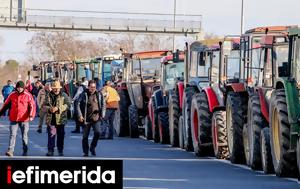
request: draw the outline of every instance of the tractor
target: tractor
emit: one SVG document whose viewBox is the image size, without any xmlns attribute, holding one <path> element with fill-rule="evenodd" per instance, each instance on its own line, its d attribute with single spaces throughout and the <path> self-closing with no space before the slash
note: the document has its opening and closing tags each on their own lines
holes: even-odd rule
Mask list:
<svg viewBox="0 0 300 189">
<path fill-rule="evenodd" d="M 119 103 L 120 107 L 115 119 L 115 129 L 117 132 L 118 136 L 126 136 L 128 133 L 130 137 L 135 138 L 139 137 L 141 133 L 145 133 L 144 129 L 145 119 L 148 114 L 148 104 L 154 91 L 160 88 L 159 78 L 160 72 L 160 61 L 162 57 L 166 55 L 168 51 L 149 51 L 145 52 L 141 52 L 130 54 L 125 54 L 124 67 L 124 76 L 121 83 L 120 81 L 117 88 L 121 99 Z M 128 120 L 125 118 L 128 117 Z"/>
<path fill-rule="evenodd" d="M 209 64 L 209 85 L 201 88 L 194 93 L 191 106 L 191 134 L 194 151 L 197 156 L 201 156 L 212 155 L 214 153 L 217 158 L 228 159 L 227 129 L 226 131 L 225 118 L 226 113 L 225 111 L 226 97 L 229 92 L 238 90 L 243 87 L 239 83 L 239 37 L 231 36 L 227 36 L 216 45 L 211 46 L 210 48 L 206 50 L 207 64 Z"/>
<path fill-rule="evenodd" d="M 172 146 L 178 145 L 178 128 L 169 129 L 169 119 L 168 112 L 172 114 L 179 114 L 179 109 L 175 110 L 178 112 L 174 112 L 174 104 L 173 100 L 175 95 L 178 97 L 178 93 L 179 89 L 183 85 L 184 61 L 184 54 L 178 50 L 174 53 L 166 56 L 161 59 L 160 89 L 155 91 L 152 96 L 148 105 L 149 113 L 146 118 L 145 129 L 145 135 L 148 140 L 152 139 L 156 142 L 160 142 L 165 144 L 171 142 Z M 169 102 L 173 103 L 172 110 L 169 109 Z M 177 108 L 179 104 L 180 103 L 176 103 Z M 170 102 L 170 100 L 173 96 L 173 98 Z M 175 122 L 172 119 L 171 122 Z"/>
<path fill-rule="evenodd" d="M 300 113 L 299 90 L 300 76 L 299 63 L 300 63 L 299 59 L 300 31 L 300 27 L 290 27 L 288 30 L 289 42 L 288 53 L 284 52 L 286 57 L 288 54 L 288 60 L 284 59 L 279 62 L 277 73 L 278 77 L 273 78 L 272 83 L 272 91 L 270 95 L 269 110 L 270 140 L 272 158 L 275 172 L 277 176 L 293 176 L 291 177 L 299 176 L 300 168 L 300 143 L 299 139 L 300 133 Z"/>
<path fill-rule="evenodd" d="M 284 26 L 274 26 L 270 27 L 262 27 L 256 28 L 246 31 L 246 33 L 241 36 L 240 43 L 240 62 L 239 83 L 245 85 L 237 91 L 230 91 L 226 97 L 226 119 L 227 137 L 229 154 L 229 158 L 232 163 L 246 163 L 251 167 L 255 169 L 259 169 L 261 164 L 260 157 L 260 135 L 261 127 L 254 129 L 252 124 L 247 122 L 250 120 L 249 113 L 254 109 L 251 106 L 252 95 L 254 90 L 255 85 L 257 85 L 259 76 L 263 70 L 260 66 L 261 40 L 263 36 L 277 34 L 282 35 L 288 28 Z"/>
<path fill-rule="evenodd" d="M 182 100 L 183 104 L 182 105 L 182 114 L 179 118 L 178 128 L 179 144 L 180 147 L 189 151 L 194 151 L 193 147 L 191 131 L 191 113 L 192 99 L 195 93 L 205 87 L 209 85 L 209 72 L 210 66 L 207 55 L 208 47 L 200 42 L 196 41 L 189 45 L 186 42 L 185 55 L 185 59 L 184 82 L 184 90 Z"/>
</svg>

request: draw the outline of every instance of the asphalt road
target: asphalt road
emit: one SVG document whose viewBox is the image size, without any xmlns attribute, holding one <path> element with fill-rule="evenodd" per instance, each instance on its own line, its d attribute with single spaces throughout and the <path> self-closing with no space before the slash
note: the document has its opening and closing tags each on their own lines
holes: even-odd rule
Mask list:
<svg viewBox="0 0 300 189">
<path fill-rule="evenodd" d="M 123 159 L 124 188 L 129 189 L 199 189 L 203 188 L 216 189 L 225 188 L 236 189 L 293 189 L 300 188 L 300 184 L 295 179 L 279 178 L 273 175 L 266 175 L 261 172 L 251 170 L 243 165 L 231 165 L 228 161 L 209 158 L 205 158 L 199 159 L 193 154 L 177 148 L 172 148 L 168 145 L 162 145 L 142 139 L 116 138 L 113 140 L 100 140 L 97 147 L 97 157 L 82 157 L 81 138 L 82 134 L 72 134 L 71 131 L 74 127 L 74 123 L 70 122 L 66 127 L 66 131 L 64 157 L 55 156 L 51 159 L 83 159 L 87 158 L 108 159 Z M 21 138 L 19 129 L 15 152 L 15 156 L 10 159 L 26 158 L 33 159 L 42 159 L 49 158 L 45 156 L 47 149 L 47 136 L 44 126 L 42 135 L 36 132 L 37 126 L 37 119 L 30 125 L 29 138 L 29 156 L 25 157 L 21 157 L 22 151 Z M 4 155 L 8 146 L 8 139 L 9 123 L 6 117 L 0 118 L 0 159 L 8 159 Z"/>
</svg>

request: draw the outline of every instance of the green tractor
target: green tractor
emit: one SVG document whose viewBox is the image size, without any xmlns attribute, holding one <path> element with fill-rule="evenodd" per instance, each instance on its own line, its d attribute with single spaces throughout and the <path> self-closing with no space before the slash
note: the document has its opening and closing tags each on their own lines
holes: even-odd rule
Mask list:
<svg viewBox="0 0 300 189">
<path fill-rule="evenodd" d="M 293 27 L 288 30 L 289 36 L 289 49 L 288 62 L 284 63 L 279 69 L 281 76 L 275 80 L 276 85 L 272 94 L 269 108 L 270 124 L 270 138 L 272 157 L 276 175 L 281 176 L 296 176 L 300 170 L 300 141 L 299 137 L 300 133 L 300 104 L 299 100 L 300 76 L 300 27 Z M 296 162 L 298 162 L 298 171 Z"/>
</svg>

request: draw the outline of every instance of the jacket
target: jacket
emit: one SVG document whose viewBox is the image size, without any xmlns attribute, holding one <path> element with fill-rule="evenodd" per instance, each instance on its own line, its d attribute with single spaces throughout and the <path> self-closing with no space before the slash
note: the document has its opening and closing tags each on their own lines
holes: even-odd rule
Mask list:
<svg viewBox="0 0 300 189">
<path fill-rule="evenodd" d="M 35 116 L 36 111 L 36 107 L 33 96 L 28 92 L 25 89 L 24 92 L 20 93 L 16 91 L 12 92 L 8 97 L 4 103 L 3 107 L 0 111 L 0 116 L 8 109 L 10 108 L 9 116 L 9 120 L 11 121 L 22 122 L 28 122 L 30 118 L 34 118 Z"/>
<path fill-rule="evenodd" d="M 107 109 L 117 109 L 119 108 L 119 104 L 120 98 L 118 92 L 113 88 L 109 86 L 105 86 L 102 91 L 103 94 L 105 98 L 106 106 Z"/>
<path fill-rule="evenodd" d="M 12 85 L 5 85 L 2 90 L 2 94 L 4 98 L 4 100 L 8 98 L 9 95 L 13 92 L 14 88 Z"/>
<path fill-rule="evenodd" d="M 56 125 L 65 125 L 67 122 L 67 112 L 70 107 L 70 101 L 68 96 L 63 92 L 62 92 L 57 96 L 56 101 L 55 103 L 53 100 L 55 95 L 53 94 L 55 93 L 50 92 L 49 95 L 46 95 L 45 99 L 42 105 L 43 108 L 44 106 L 46 113 L 47 111 L 46 118 L 46 123 L 47 125 L 51 125 L 52 113 L 50 112 L 50 108 L 55 106 L 53 105 L 56 104 L 56 106 L 58 109 L 59 110 L 55 113 Z"/>
<path fill-rule="evenodd" d="M 88 93 L 88 89 L 85 90 L 85 91 L 81 93 L 81 94 L 77 100 L 76 107 L 77 116 L 78 118 L 83 117 L 84 119 L 84 123 L 85 125 L 88 124 L 87 119 L 87 115 Z M 95 92 L 98 98 L 98 104 L 100 112 L 100 117 L 104 117 L 105 113 L 105 106 L 103 97 L 101 93 L 97 91 Z"/>
<path fill-rule="evenodd" d="M 39 108 L 41 109 L 42 107 L 43 102 L 45 101 L 46 95 L 49 95 L 49 91 L 44 90 L 46 89 L 41 89 L 38 94 L 37 99 L 37 103 Z"/>
</svg>

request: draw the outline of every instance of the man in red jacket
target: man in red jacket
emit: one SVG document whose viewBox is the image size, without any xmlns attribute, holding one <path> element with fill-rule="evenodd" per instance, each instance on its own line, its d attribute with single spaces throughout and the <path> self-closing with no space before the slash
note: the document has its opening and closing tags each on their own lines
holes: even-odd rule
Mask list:
<svg viewBox="0 0 300 189">
<path fill-rule="evenodd" d="M 27 156 L 28 146 L 28 139 L 29 121 L 33 120 L 35 116 L 35 103 L 33 97 L 30 93 L 25 90 L 25 86 L 24 82 L 20 81 L 18 81 L 16 85 L 16 87 L 15 91 L 11 93 L 4 103 L 4 104 L 0 111 L 0 116 L 8 109 L 10 109 L 9 115 L 10 125 L 10 134 L 8 151 L 6 153 L 7 156 L 13 156 L 16 138 L 18 127 L 20 127 L 22 135 L 23 145 L 23 156 Z"/>
</svg>

